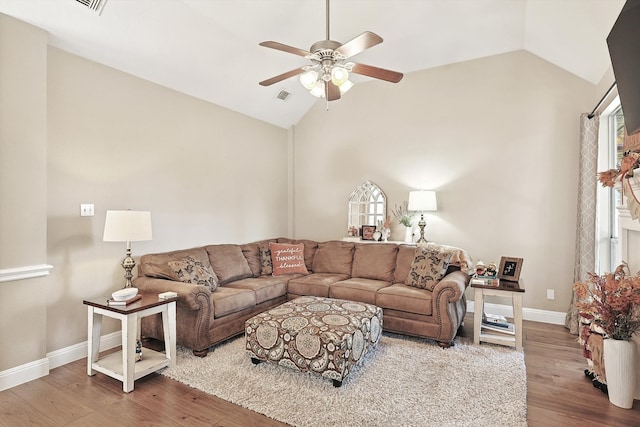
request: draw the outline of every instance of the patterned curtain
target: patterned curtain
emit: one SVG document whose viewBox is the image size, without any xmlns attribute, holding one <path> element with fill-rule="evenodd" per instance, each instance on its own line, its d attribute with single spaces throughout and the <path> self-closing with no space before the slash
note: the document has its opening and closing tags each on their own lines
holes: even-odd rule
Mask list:
<svg viewBox="0 0 640 427">
<path fill-rule="evenodd" d="M 576 238 L 574 274 L 574 282 L 585 280 L 588 272 L 594 271 L 595 264 L 596 214 L 597 166 L 598 138 L 599 116 L 595 116 L 589 120 L 588 113 L 583 113 L 580 118 L 581 122 L 579 162 L 578 204 Z M 572 334 L 578 334 L 578 329 L 579 322 L 577 310 L 575 306 L 576 296 L 573 291 L 570 306 L 565 319 L 565 325 Z"/>
</svg>

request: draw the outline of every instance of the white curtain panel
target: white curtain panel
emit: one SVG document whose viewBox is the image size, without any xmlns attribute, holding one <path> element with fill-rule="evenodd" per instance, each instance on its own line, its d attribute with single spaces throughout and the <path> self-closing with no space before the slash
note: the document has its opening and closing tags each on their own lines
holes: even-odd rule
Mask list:
<svg viewBox="0 0 640 427">
<path fill-rule="evenodd" d="M 574 273 L 574 283 L 588 278 L 588 272 L 593 272 L 595 268 L 596 211 L 597 171 L 598 138 L 599 116 L 588 117 L 589 113 L 582 113 L 580 119 L 581 131 L 580 136 L 579 170 L 576 241 Z M 565 319 L 565 325 L 573 335 L 579 333 L 579 320 L 577 310 L 575 306 L 576 296 L 574 291 L 570 306 Z"/>
</svg>

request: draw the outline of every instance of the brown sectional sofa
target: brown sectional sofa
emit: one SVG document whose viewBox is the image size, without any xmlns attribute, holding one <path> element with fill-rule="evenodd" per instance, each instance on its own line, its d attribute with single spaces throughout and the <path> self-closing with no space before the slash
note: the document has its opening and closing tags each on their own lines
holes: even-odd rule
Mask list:
<svg viewBox="0 0 640 427">
<path fill-rule="evenodd" d="M 193 350 L 194 355 L 205 356 L 211 346 L 243 332 L 246 320 L 263 311 L 300 296 L 316 296 L 344 299 L 374 304 L 384 309 L 383 329 L 391 332 L 434 339 L 443 347 L 451 345 L 466 313 L 466 303 L 464 292 L 469 282 L 468 270 L 471 261 L 465 251 L 457 248 L 438 246 L 451 254 L 445 276 L 431 290 L 405 285 L 416 254 L 416 246 L 390 243 L 359 243 L 339 241 L 320 242 L 280 238 L 241 245 L 215 245 L 142 256 L 138 268 L 138 275 L 133 284 L 143 292 L 158 293 L 175 290 L 179 296 L 177 307 L 177 343 Z M 309 274 L 294 274 L 274 276 L 266 263 L 268 242 L 304 244 L 304 263 Z M 186 256 L 215 272 L 214 279 L 218 282 L 213 292 L 208 285 L 179 282 L 169 267 L 169 262 L 184 260 Z M 162 322 L 158 315 L 142 319 L 142 335 L 163 340 Z"/>
</svg>

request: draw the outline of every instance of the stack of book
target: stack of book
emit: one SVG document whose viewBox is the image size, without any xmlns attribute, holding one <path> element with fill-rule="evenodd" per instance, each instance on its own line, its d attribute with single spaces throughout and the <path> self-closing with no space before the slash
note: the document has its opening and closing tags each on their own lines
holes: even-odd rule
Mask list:
<svg viewBox="0 0 640 427">
<path fill-rule="evenodd" d="M 138 294 L 133 297 L 126 300 L 120 301 L 118 301 L 111 299 L 108 300 L 108 305 L 111 306 L 118 306 L 122 307 L 127 306 L 130 304 L 139 300 L 142 298 L 142 294 Z"/>
<path fill-rule="evenodd" d="M 508 322 L 505 316 L 495 314 L 487 313 L 483 313 L 482 328 L 495 332 L 513 335 L 515 334 L 515 329 L 513 323 Z"/>
<path fill-rule="evenodd" d="M 500 279 L 495 276 L 490 276 L 480 275 L 474 274 L 471 279 L 471 284 L 487 286 L 499 286 L 500 283 Z"/>
</svg>

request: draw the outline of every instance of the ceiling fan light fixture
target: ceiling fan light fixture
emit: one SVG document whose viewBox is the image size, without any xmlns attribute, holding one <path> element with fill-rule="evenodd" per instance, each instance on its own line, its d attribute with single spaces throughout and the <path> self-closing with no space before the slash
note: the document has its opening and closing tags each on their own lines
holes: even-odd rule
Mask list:
<svg viewBox="0 0 640 427">
<path fill-rule="evenodd" d="M 349 80 L 349 72 L 344 68 L 338 66 L 334 66 L 332 69 L 331 74 L 331 80 L 335 85 L 340 87 L 342 85 Z"/>
<path fill-rule="evenodd" d="M 268 86 L 291 77 L 299 75 L 300 83 L 316 97 L 326 97 L 329 102 L 337 100 L 355 84 L 348 79 L 351 73 L 383 80 L 397 84 L 403 77 L 402 73 L 397 72 L 359 63 L 346 62 L 352 57 L 376 45 L 382 43 L 383 39 L 376 34 L 369 31 L 364 32 L 345 43 L 341 43 L 330 39 L 329 28 L 329 4 L 330 0 L 326 0 L 326 39 L 315 42 L 308 51 L 273 41 L 264 41 L 258 45 L 301 56 L 312 62 L 312 64 L 291 70 L 258 83 L 262 86 Z"/>
<path fill-rule="evenodd" d="M 323 97 L 325 94 L 325 84 L 323 80 L 319 79 L 320 80 L 317 80 L 315 84 L 310 91 L 311 94 L 316 97 Z"/>
<path fill-rule="evenodd" d="M 308 70 L 300 75 L 300 81 L 303 86 L 308 90 L 312 90 L 316 84 L 316 83 L 318 79 L 318 72 L 314 70 Z"/>
<path fill-rule="evenodd" d="M 340 91 L 340 93 L 341 95 L 345 93 L 349 90 L 354 86 L 354 83 L 349 80 L 346 80 L 345 82 L 338 86 Z"/>
</svg>

